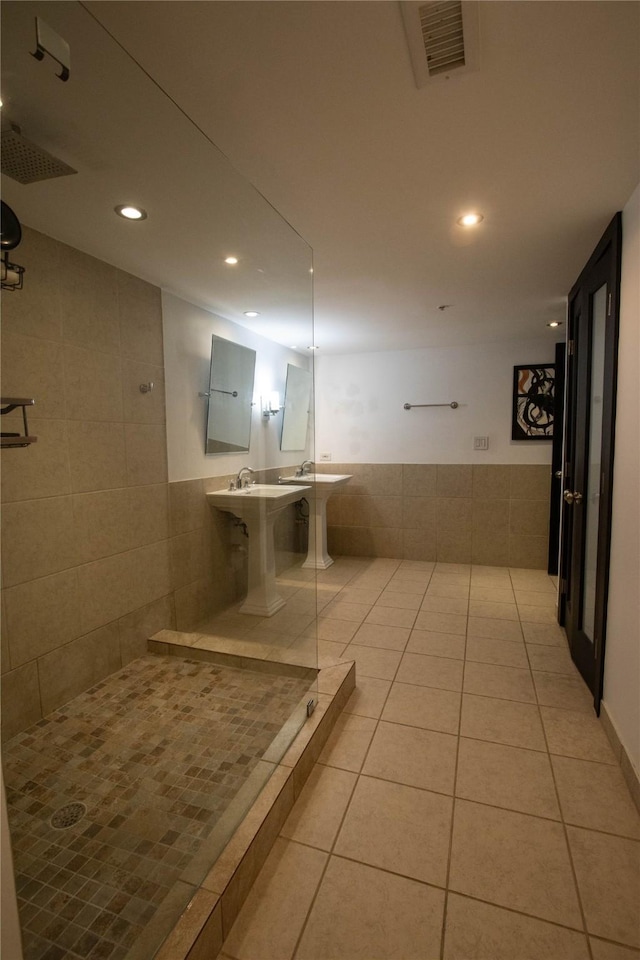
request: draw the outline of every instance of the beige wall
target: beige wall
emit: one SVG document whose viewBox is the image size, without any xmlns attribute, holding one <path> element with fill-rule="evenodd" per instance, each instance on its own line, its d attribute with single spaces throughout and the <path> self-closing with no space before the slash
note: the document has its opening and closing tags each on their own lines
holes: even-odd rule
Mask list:
<svg viewBox="0 0 640 960">
<path fill-rule="evenodd" d="M 387 557 L 408 559 L 538 568 L 547 567 L 550 471 L 548 465 L 394 464 L 366 464 L 333 463 L 317 467 L 325 472 L 353 474 L 353 478 L 329 500 L 327 513 L 329 552 L 333 554 Z"/>
<path fill-rule="evenodd" d="M 637 587 L 640 582 L 640 443 L 637 375 L 640 350 L 640 184 L 623 210 L 623 237 L 615 447 L 609 589 L 603 699 L 607 711 L 637 778 L 640 774 L 640 698 L 638 694 L 640 679 L 640 595 Z M 623 771 L 628 763 L 623 759 Z"/>
<path fill-rule="evenodd" d="M 15 258 L 26 267 L 23 291 L 3 294 L 2 395 L 34 397 L 36 401 L 30 420 L 30 430 L 39 440 L 27 448 L 2 450 L 2 511 L 2 670 L 3 738 L 7 738 L 140 654 L 149 631 L 174 623 L 171 570 L 165 428 L 162 325 L 159 289 L 28 228 Z M 151 393 L 141 394 L 138 384 L 151 380 L 156 385 Z"/>
</svg>

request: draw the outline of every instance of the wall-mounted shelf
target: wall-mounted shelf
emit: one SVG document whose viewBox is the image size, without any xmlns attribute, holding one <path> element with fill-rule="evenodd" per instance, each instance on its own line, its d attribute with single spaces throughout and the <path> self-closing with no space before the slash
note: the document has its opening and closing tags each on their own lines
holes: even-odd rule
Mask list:
<svg viewBox="0 0 640 960">
<path fill-rule="evenodd" d="M 2 448 L 7 447 L 25 447 L 37 441 L 37 437 L 29 435 L 26 408 L 34 405 L 35 400 L 31 398 L 0 398 L 0 415 L 6 415 L 21 407 L 22 411 L 24 434 L 4 432 L 0 433 L 0 445 Z"/>
</svg>

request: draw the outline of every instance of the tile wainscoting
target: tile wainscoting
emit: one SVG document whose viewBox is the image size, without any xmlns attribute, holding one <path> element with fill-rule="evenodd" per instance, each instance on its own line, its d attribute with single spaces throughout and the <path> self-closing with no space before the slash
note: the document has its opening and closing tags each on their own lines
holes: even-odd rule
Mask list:
<svg viewBox="0 0 640 960">
<path fill-rule="evenodd" d="M 331 555 L 343 555 L 377 557 L 546 569 L 548 545 L 550 465 L 510 465 L 360 464 L 333 463 L 317 465 L 317 471 L 352 474 L 352 480 L 329 499 L 327 512 L 329 551 Z"/>
<path fill-rule="evenodd" d="M 23 291 L 3 294 L 2 363 L 3 395 L 35 398 L 28 425 L 38 441 L 29 447 L 2 450 L 3 591 L 2 596 L 2 736 L 5 741 L 146 651 L 146 638 L 157 629 L 174 625 L 166 451 L 162 313 L 159 288 L 35 231 L 24 228 L 20 262 L 27 267 Z M 153 381 L 153 391 L 142 394 L 138 386 Z"/>
<path fill-rule="evenodd" d="M 22 292 L 3 294 L 2 373 L 3 395 L 36 398 L 28 423 L 38 442 L 26 448 L 7 449 L 2 452 L 2 740 L 7 740 L 146 652 L 148 638 L 165 627 L 186 630 L 237 600 L 246 590 L 246 557 L 241 534 L 230 517 L 208 508 L 205 492 L 226 487 L 230 476 L 168 484 L 167 464 L 162 311 L 160 289 L 25 226 L 20 258 L 29 271 Z M 278 569 L 287 568 L 306 547 L 306 536 L 290 508 L 276 526 Z M 260 481 L 277 482 L 278 469 L 257 473 Z M 142 393 L 139 385 L 153 381 L 153 390 Z M 3 419 L 3 428 L 17 417 L 12 414 Z"/>
</svg>

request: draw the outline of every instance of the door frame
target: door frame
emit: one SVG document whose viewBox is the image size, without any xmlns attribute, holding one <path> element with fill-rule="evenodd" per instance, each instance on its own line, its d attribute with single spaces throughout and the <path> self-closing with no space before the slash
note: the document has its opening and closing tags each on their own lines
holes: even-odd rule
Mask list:
<svg viewBox="0 0 640 960">
<path fill-rule="evenodd" d="M 567 361 L 566 373 L 567 383 L 564 428 L 565 438 L 579 438 L 588 454 L 589 425 L 587 421 L 578 422 L 576 418 L 576 392 L 578 388 L 589 390 L 591 377 L 591 329 L 589 324 L 586 370 L 578 370 L 573 327 L 574 303 L 590 317 L 589 281 L 605 256 L 611 258 L 606 321 L 602 421 L 600 497 L 598 511 L 598 533 L 594 622 L 594 662 L 586 666 L 575 645 L 579 624 L 575 621 L 569 624 L 568 636 L 573 658 L 593 693 L 595 711 L 599 715 L 603 688 L 610 554 L 614 460 L 621 266 L 622 214 L 618 212 L 612 219 L 569 294 Z M 573 526 L 568 508 L 565 504 L 562 511 L 560 581 L 558 620 L 563 626 L 567 619 L 568 579 L 569 566 L 578 571 L 581 599 L 584 579 L 584 536 L 579 547 L 581 554 L 577 557 L 573 556 L 575 545 L 571 542 Z M 569 486 L 573 484 L 574 465 L 569 461 L 571 450 L 566 446 L 563 479 L 567 477 Z M 576 615 L 580 617 L 583 611 L 577 610 Z M 582 372 L 582 383 L 577 382 Z"/>
<path fill-rule="evenodd" d="M 566 356 L 566 341 L 556 342 L 555 349 L 554 421 L 552 448 L 549 523 L 549 536 L 547 572 L 551 576 L 557 576 L 559 572 L 559 563 L 561 528 L 563 475 L 564 439 L 564 403 Z"/>
</svg>

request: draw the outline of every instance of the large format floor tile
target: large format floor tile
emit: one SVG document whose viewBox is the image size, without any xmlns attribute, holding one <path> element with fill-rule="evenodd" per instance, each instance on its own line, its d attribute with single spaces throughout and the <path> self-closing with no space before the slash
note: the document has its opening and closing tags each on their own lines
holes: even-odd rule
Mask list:
<svg viewBox="0 0 640 960">
<path fill-rule="evenodd" d="M 456 801 L 451 859 L 450 889 L 547 920 L 581 929 L 582 923 L 564 832 L 561 824 L 539 818 L 462 800 Z"/>
<path fill-rule="evenodd" d="M 485 903 L 452 893 L 448 897 L 444 954 L 444 960 L 523 960 L 589 960 L 589 952 L 584 934 Z"/>
<path fill-rule="evenodd" d="M 371 718 L 350 714 L 344 714 L 339 717 L 331 734 L 319 758 L 320 763 L 359 773 L 376 726 L 376 721 Z"/>
<path fill-rule="evenodd" d="M 458 734 L 461 694 L 457 692 L 396 682 L 392 684 L 381 716 L 383 720 L 453 734 Z"/>
<path fill-rule="evenodd" d="M 261 874 L 265 913 L 243 914 L 240 935 L 226 942 L 223 956 L 236 960 L 352 960 L 640 960 L 640 819 L 604 730 L 594 713 L 592 698 L 569 656 L 565 635 L 555 621 L 556 586 L 543 571 L 414 562 L 361 560 L 343 569 L 339 559 L 332 569 L 336 591 L 322 620 L 323 656 L 356 660 L 357 686 L 284 828 L 273 857 L 279 861 L 288 842 L 291 863 L 305 847 L 312 853 L 310 877 L 288 908 L 268 909 L 287 869 L 276 862 Z"/>
<path fill-rule="evenodd" d="M 469 637 L 466 644 L 466 659 L 470 661 L 517 667 L 528 669 L 527 655 L 524 643 L 498 639 L 488 638 Z"/>
<path fill-rule="evenodd" d="M 640 950 L 636 950 L 632 948 L 625 947 L 589 936 L 589 940 L 593 956 L 593 960 L 640 960 Z"/>
<path fill-rule="evenodd" d="M 468 625 L 468 636 L 521 641 L 523 636 L 519 621 L 505 619 L 478 617 L 469 616 Z"/>
<path fill-rule="evenodd" d="M 580 711 L 587 714 L 591 717 L 593 713 L 593 696 L 580 676 L 576 676 L 577 671 L 571 676 L 539 672 L 534 669 L 532 672 L 538 703 L 542 705 Z"/>
<path fill-rule="evenodd" d="M 401 652 L 394 650 L 381 649 L 351 642 L 343 653 L 342 658 L 346 660 L 354 660 L 356 664 L 356 675 L 371 677 L 379 679 L 392 680 L 395 675 L 402 656 Z"/>
<path fill-rule="evenodd" d="M 326 863 L 327 854 L 309 847 L 278 838 L 271 853 L 257 879 L 224 945 L 225 952 L 238 960 L 287 960 L 293 956 L 294 949 Z"/>
<path fill-rule="evenodd" d="M 463 660 L 465 656 L 465 638 L 461 636 L 414 629 L 411 633 L 405 652 Z"/>
<path fill-rule="evenodd" d="M 463 798 L 552 819 L 560 819 L 560 815 L 549 758 L 545 753 L 461 737 L 456 786 L 456 795 Z"/>
<path fill-rule="evenodd" d="M 540 708 L 550 753 L 583 759 L 615 764 L 616 760 L 604 730 L 595 715 L 586 716 L 574 711 L 548 707 Z"/>
<path fill-rule="evenodd" d="M 399 651 L 404 651 L 411 632 L 409 628 L 388 624 L 384 625 L 367 621 L 358 629 L 352 640 L 352 644 Z"/>
<path fill-rule="evenodd" d="M 519 621 L 518 609 L 515 603 L 471 599 L 469 605 L 469 616 L 472 617 L 496 619 L 515 621 Z"/>
<path fill-rule="evenodd" d="M 445 891 L 335 856 L 329 862 L 296 954 L 296 960 L 407 960 L 414 958 L 439 957 Z"/>
<path fill-rule="evenodd" d="M 464 636 L 466 632 L 467 624 L 467 618 L 466 614 L 440 613 L 422 609 L 418 614 L 415 623 L 415 629 L 422 629 L 434 632 L 438 632 Z"/>
<path fill-rule="evenodd" d="M 344 712 L 377 719 L 381 714 L 391 687 L 391 681 L 359 676 L 356 679 L 356 686 L 349 700 L 344 708 Z"/>
<path fill-rule="evenodd" d="M 624 778 L 618 766 L 557 756 L 552 756 L 552 761 L 564 821 L 574 825 L 640 840 L 640 815 L 632 800 Z"/>
<path fill-rule="evenodd" d="M 545 738 L 538 707 L 533 704 L 466 694 L 462 697 L 461 735 L 474 738 L 508 744 L 536 750 L 546 750 Z"/>
<path fill-rule="evenodd" d="M 355 785 L 356 777 L 354 773 L 318 764 L 312 771 L 300 795 L 281 832 L 283 837 L 325 850 L 331 849 Z"/>
<path fill-rule="evenodd" d="M 439 793 L 452 794 L 455 774 L 457 743 L 456 736 L 396 723 L 380 722 L 371 743 L 362 771 L 366 775 L 431 790 Z"/>
<path fill-rule="evenodd" d="M 568 837 L 589 933 L 640 949 L 640 842 L 568 826 Z"/>
<path fill-rule="evenodd" d="M 396 873 L 443 887 L 446 881 L 452 802 L 451 798 L 412 787 L 361 776 L 358 782 L 334 848 L 336 854 Z"/>
<path fill-rule="evenodd" d="M 526 669 L 468 661 L 465 668 L 464 683 L 464 692 L 467 693 L 509 700 L 535 703 L 536 699 L 530 671 Z"/>
<path fill-rule="evenodd" d="M 399 682 L 403 682 L 455 691 L 462 690 L 463 662 L 459 660 L 418 654 L 404 653 L 395 678 Z"/>
</svg>

